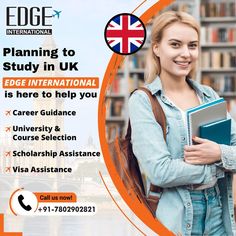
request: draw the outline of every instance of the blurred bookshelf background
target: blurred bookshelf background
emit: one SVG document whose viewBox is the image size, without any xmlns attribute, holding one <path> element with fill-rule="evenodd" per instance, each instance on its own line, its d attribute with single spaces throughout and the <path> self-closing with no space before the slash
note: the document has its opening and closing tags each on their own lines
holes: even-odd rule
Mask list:
<svg viewBox="0 0 236 236">
<path fill-rule="evenodd" d="M 197 19 L 201 27 L 201 41 L 199 69 L 196 76 L 196 80 L 203 84 L 207 85 L 213 88 L 220 96 L 224 97 L 227 102 L 228 111 L 236 122 L 236 0 L 177 0 L 162 11 L 172 10 L 177 11 L 184 11 L 189 13 Z M 120 67 L 110 89 L 107 91 L 106 102 L 107 111 L 106 116 L 106 133 L 108 142 L 113 140 L 118 136 L 123 137 L 126 133 L 128 118 L 128 104 L 129 94 L 137 87 L 144 85 L 144 76 L 145 58 L 150 42 L 149 38 L 153 19 L 146 25 L 147 36 L 146 41 L 142 49 L 135 54 L 125 57 L 123 64 Z M 234 175 L 234 201 L 236 210 L 236 178 Z"/>
<path fill-rule="evenodd" d="M 197 19 L 201 27 L 201 48 L 199 69 L 196 76 L 196 80 L 213 88 L 220 96 L 224 97 L 227 102 L 228 110 L 236 121 L 236 0 L 230 0 L 226 1 L 222 0 L 177 0 L 162 11 L 172 10 L 177 11 L 184 11 L 189 13 Z M 117 136 L 124 136 L 126 132 L 128 117 L 128 100 L 130 92 L 136 88 L 144 84 L 144 76 L 145 58 L 150 42 L 149 38 L 153 19 L 146 25 L 147 36 L 146 41 L 142 49 L 130 56 L 126 56 L 124 62 L 120 67 L 111 87 L 107 92 L 106 101 L 107 108 L 106 121 L 106 132 L 108 141 L 112 141 Z"/>
</svg>

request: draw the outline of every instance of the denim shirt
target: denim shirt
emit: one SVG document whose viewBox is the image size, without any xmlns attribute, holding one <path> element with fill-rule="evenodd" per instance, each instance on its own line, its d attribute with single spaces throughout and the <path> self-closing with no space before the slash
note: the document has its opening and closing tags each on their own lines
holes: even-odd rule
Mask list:
<svg viewBox="0 0 236 236">
<path fill-rule="evenodd" d="M 220 145 L 221 151 L 221 161 L 211 165 L 192 165 L 184 162 L 184 146 L 187 145 L 187 135 L 182 118 L 181 113 L 164 95 L 160 78 L 158 76 L 154 81 L 146 86 L 157 98 L 165 113 L 167 125 L 166 129 L 167 137 L 165 142 L 161 126 L 157 123 L 153 114 L 149 99 L 143 91 L 135 91 L 129 100 L 129 112 L 132 130 L 132 139 L 133 151 L 137 158 L 141 168 L 144 172 L 148 180 L 153 184 L 163 188 L 156 214 L 157 219 L 170 230 L 177 234 L 187 235 L 191 235 L 193 214 L 193 210 L 188 186 L 195 184 L 209 184 L 217 178 L 217 182 L 220 190 L 223 212 L 223 221 L 227 235 L 234 235 L 233 233 L 236 229 L 234 223 L 234 214 L 232 190 L 232 182 L 233 172 L 236 172 L 236 125 L 232 119 L 231 138 L 231 146 Z M 193 88 L 204 103 L 217 99 L 218 95 L 210 87 L 202 85 L 190 79 L 186 79 L 189 85 Z"/>
</svg>

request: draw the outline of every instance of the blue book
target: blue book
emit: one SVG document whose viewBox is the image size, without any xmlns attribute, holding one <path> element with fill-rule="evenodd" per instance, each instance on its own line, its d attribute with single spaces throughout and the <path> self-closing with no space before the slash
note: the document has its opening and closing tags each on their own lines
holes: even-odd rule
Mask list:
<svg viewBox="0 0 236 236">
<path fill-rule="evenodd" d="M 217 143 L 220 144 L 230 145 L 231 133 L 231 119 L 224 119 L 226 120 L 222 120 L 204 125 L 200 126 L 200 137 L 206 139 L 208 139 Z"/>
<path fill-rule="evenodd" d="M 206 103 L 200 105 L 196 107 L 190 109 L 186 111 L 187 121 L 187 129 L 188 145 L 193 145 L 192 137 L 195 136 L 200 136 L 199 130 L 200 126 L 201 126 L 222 120 L 228 119 L 227 118 L 227 114 L 226 103 L 223 98 L 219 98 L 219 99 Z"/>
</svg>

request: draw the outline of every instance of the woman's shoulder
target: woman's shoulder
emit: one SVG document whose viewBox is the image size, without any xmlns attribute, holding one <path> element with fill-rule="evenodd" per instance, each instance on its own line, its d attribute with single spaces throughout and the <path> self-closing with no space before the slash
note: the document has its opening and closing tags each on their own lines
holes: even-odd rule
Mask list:
<svg viewBox="0 0 236 236">
<path fill-rule="evenodd" d="M 140 89 L 138 89 L 133 92 L 132 93 L 129 98 L 129 104 L 143 104 L 147 103 L 147 104 L 149 103 L 149 99 L 147 94 L 143 91 Z"/>
<path fill-rule="evenodd" d="M 138 89 L 134 91 L 129 98 L 128 104 L 129 112 L 132 113 L 144 113 L 149 112 L 147 113 L 152 113 L 152 109 L 150 100 L 148 95 L 147 94 L 147 93 L 140 89 Z M 146 86 L 144 87 L 146 88 L 151 92 Z"/>
<path fill-rule="evenodd" d="M 155 95 L 157 95 L 160 90 L 162 90 L 162 86 L 161 81 L 159 77 L 156 78 L 156 79 L 149 83 L 145 83 L 141 88 L 141 89 L 137 89 L 133 94 L 135 95 L 133 96 L 134 95 L 130 96 L 135 98 L 133 99 L 142 99 L 146 101 L 150 101 L 149 100 L 147 93 L 141 90 L 142 88 L 144 88 L 148 90 L 152 96 Z"/>
</svg>

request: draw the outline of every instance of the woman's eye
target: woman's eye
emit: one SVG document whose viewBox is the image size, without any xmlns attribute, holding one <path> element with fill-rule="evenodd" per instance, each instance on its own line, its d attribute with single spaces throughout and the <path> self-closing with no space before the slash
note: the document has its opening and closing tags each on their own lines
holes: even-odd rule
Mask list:
<svg viewBox="0 0 236 236">
<path fill-rule="evenodd" d="M 193 49 L 197 48 L 197 44 L 191 44 L 190 43 L 189 48 Z"/>
<path fill-rule="evenodd" d="M 181 45 L 178 43 L 171 43 L 171 46 L 175 47 L 179 47 Z"/>
</svg>

